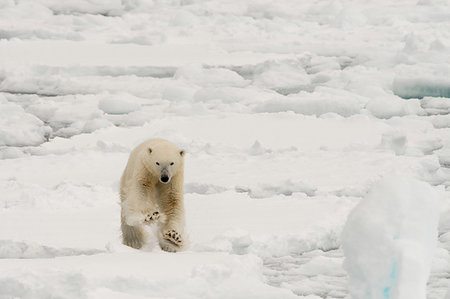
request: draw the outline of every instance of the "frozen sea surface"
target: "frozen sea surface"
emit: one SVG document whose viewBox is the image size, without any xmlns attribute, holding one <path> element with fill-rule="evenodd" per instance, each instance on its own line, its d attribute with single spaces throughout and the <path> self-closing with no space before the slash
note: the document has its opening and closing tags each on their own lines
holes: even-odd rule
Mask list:
<svg viewBox="0 0 450 299">
<path fill-rule="evenodd" d="M 348 275 L 345 271 L 341 235 L 349 214 L 380 179 L 393 175 L 411 177 L 430 184 L 438 195 L 440 215 L 437 245 L 432 251 L 431 271 L 426 290 L 427 299 L 440 299 L 446 297 L 450 275 L 450 8 L 449 0 L 386 0 L 374 2 L 336 1 L 199 1 L 112 1 L 0 0 L 0 215 L 0 298 L 350 298 Z M 143 250 L 136 251 L 120 244 L 118 182 L 132 148 L 149 137 L 163 137 L 186 149 L 185 194 L 189 248 L 184 252 L 173 254 L 162 252 L 153 238 Z"/>
</svg>

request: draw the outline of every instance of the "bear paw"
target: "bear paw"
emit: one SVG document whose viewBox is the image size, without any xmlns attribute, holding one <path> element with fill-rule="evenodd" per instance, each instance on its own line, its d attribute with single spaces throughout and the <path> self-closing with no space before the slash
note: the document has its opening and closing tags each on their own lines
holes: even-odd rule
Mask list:
<svg viewBox="0 0 450 299">
<path fill-rule="evenodd" d="M 174 230 L 169 230 L 162 234 L 163 242 L 160 242 L 161 248 L 166 251 L 173 252 L 179 251 L 180 249 L 183 245 L 183 239 L 181 235 L 182 234 L 180 234 Z"/>
<path fill-rule="evenodd" d="M 173 243 L 176 245 L 180 246 L 183 242 L 182 243 L 182 238 L 180 234 L 174 230 L 171 230 L 164 233 L 164 239 Z"/>
<path fill-rule="evenodd" d="M 152 212 L 148 212 L 148 211 L 144 213 L 145 216 L 144 223 L 149 224 L 150 224 L 159 220 L 161 216 L 161 215 L 158 211 Z"/>
</svg>

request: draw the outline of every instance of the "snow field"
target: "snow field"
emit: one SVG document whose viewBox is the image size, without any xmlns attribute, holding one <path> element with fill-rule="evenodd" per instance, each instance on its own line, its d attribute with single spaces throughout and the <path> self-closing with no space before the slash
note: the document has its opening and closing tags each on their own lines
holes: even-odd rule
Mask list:
<svg viewBox="0 0 450 299">
<path fill-rule="evenodd" d="M 199 252 L 258 256 L 265 267 L 258 275 L 266 274 L 263 281 L 292 290 L 299 295 L 346 296 L 346 282 L 343 270 L 336 275 L 336 268 L 316 268 L 320 274 L 298 272 L 298 266 L 315 268 L 322 257 L 330 258 L 338 267 L 342 262 L 342 255 L 339 251 L 341 229 L 350 210 L 374 182 L 385 173 L 411 173 L 426 178 L 439 169 L 439 162 L 435 156 L 423 156 L 420 145 L 403 144 L 405 152 L 411 151 L 411 156 L 396 153 L 397 146 L 385 141 L 386 137 L 398 138 L 384 121 L 377 126 L 367 123 L 372 132 L 379 131 L 376 141 L 363 133 L 367 117 L 339 118 L 320 118 L 288 114 L 283 118 L 266 115 L 248 116 L 252 123 L 260 123 L 283 132 L 295 123 L 314 128 L 317 121 L 323 126 L 313 137 L 308 130 L 296 132 L 303 135 L 293 144 L 288 134 L 263 134 L 255 136 L 250 126 L 246 129 L 244 117 L 228 115 L 235 124 L 239 124 L 236 133 L 226 129 L 224 119 L 207 117 L 194 120 L 184 117 L 173 117 L 173 127 L 155 121 L 152 126 L 125 128 L 109 127 L 68 139 L 56 138 L 40 147 L 38 152 L 29 147 L 30 152 L 21 158 L 3 160 L 2 165 L 7 169 L 14 169 L 14 175 L 2 173 L 3 189 L 7 195 L 3 200 L 2 224 L 16 229 L 2 233 L 2 239 L 9 240 L 2 248 L 19 247 L 3 257 L 39 257 L 75 255 L 102 252 L 106 254 L 115 248 L 121 248 L 118 227 L 119 208 L 117 201 L 118 179 L 132 147 L 148 134 L 156 136 L 168 136 L 190 150 L 186 162 L 186 201 L 189 236 L 191 241 L 190 252 Z M 30 168 L 44 170 L 45 175 L 39 176 L 29 172 Z M 102 293 L 103 285 L 85 288 L 91 291 Z M 156 244 L 149 244 L 150 254 L 158 254 Z M 260 137 L 261 142 L 248 143 L 250 136 Z M 294 279 L 279 280 L 289 271 Z M 298 255 L 303 252 L 316 252 L 317 256 Z M 294 267 L 284 260 L 292 255 Z M 427 127 L 418 122 L 417 126 L 427 132 Z M 334 131 L 334 138 L 328 138 L 327 131 Z M 146 294 L 145 289 L 135 293 L 140 296 Z M 342 175 L 338 176 L 327 175 L 331 171 Z M 217 132 L 229 139 L 218 138 Z M 27 221 L 16 223 L 18 217 Z M 209 175 L 221 172 L 221 177 Z M 403 139 L 408 135 L 404 129 Z M 26 284 L 24 288 L 34 289 Z"/>
<path fill-rule="evenodd" d="M 379 291 L 381 286 L 390 287 L 380 298 L 397 298 L 414 277 L 420 282 L 407 289 L 430 299 L 446 297 L 450 270 L 450 208 L 448 204 L 450 180 L 449 57 L 450 38 L 449 1 L 443 0 L 356 2 L 347 0 L 306 2 L 252 0 L 248 1 L 83 1 L 0 1 L 0 257 L 0 298 L 295 298 L 347 298 L 368 284 Z M 163 137 L 186 149 L 185 191 L 189 247 L 185 253 L 169 254 L 161 251 L 152 237 L 144 250 L 135 251 L 120 244 L 118 182 L 132 147 L 150 137 Z M 356 229 L 365 227 L 367 244 L 379 245 L 382 238 L 391 250 L 373 246 L 387 260 L 399 263 L 398 272 L 411 274 L 383 284 L 375 278 L 389 276 L 391 267 L 375 261 L 373 268 Z M 420 207 L 434 188 L 439 205 L 425 205 L 439 210 L 439 223 L 435 212 Z M 366 219 L 381 220 L 384 234 L 377 236 Z M 403 180 L 378 181 L 391 175 L 414 177 L 414 181 L 405 185 Z M 369 205 L 371 211 L 360 215 L 365 220 L 351 226 L 358 213 Z M 358 281 L 358 268 L 368 272 L 366 281 Z M 402 232 L 395 241 L 392 229 Z M 415 265 L 420 271 L 407 271 Z"/>
</svg>

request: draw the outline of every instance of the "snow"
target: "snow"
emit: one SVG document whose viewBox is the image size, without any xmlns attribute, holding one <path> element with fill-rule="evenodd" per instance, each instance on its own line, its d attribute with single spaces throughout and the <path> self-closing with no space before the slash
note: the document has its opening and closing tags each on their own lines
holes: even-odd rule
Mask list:
<svg viewBox="0 0 450 299">
<path fill-rule="evenodd" d="M 380 288 L 374 277 L 390 277 L 392 263 L 397 262 L 397 272 L 388 293 L 391 299 L 405 289 L 428 299 L 447 298 L 450 269 L 450 116 L 449 111 L 450 43 L 449 0 L 356 1 L 344 0 L 306 2 L 254 0 L 202 1 L 93 0 L 73 1 L 38 0 L 0 1 L 0 249 L 0 298 L 310 298 L 349 298 L 365 284 Z M 163 137 L 186 149 L 185 198 L 189 246 L 185 252 L 171 254 L 161 251 L 149 227 L 150 243 L 139 252 L 121 245 L 118 183 L 131 149 L 149 137 Z M 387 263 L 371 262 L 370 251 L 362 251 L 362 240 Z M 354 276 L 358 267 L 367 272 L 366 281 Z M 354 215 L 366 207 L 371 209 L 357 222 Z M 370 220 L 381 221 L 373 231 Z M 390 229 L 400 231 L 397 240 Z M 357 229 L 368 229 L 361 237 Z"/>
<path fill-rule="evenodd" d="M 426 286 L 431 266 L 431 260 L 436 248 L 437 234 L 437 227 L 439 216 L 438 198 L 429 185 L 419 181 L 402 177 L 386 177 L 376 184 L 350 214 L 343 232 L 342 243 L 345 256 L 344 267 L 349 275 L 349 288 L 351 296 L 355 298 L 426 298 Z"/>
</svg>

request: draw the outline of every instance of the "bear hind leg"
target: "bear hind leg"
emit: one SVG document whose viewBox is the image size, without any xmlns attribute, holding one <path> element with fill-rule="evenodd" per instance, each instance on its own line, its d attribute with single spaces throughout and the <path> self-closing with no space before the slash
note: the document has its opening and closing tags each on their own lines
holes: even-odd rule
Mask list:
<svg viewBox="0 0 450 299">
<path fill-rule="evenodd" d="M 131 226 L 126 224 L 123 218 L 122 221 L 121 228 L 122 232 L 123 244 L 132 247 L 132 248 L 139 249 L 144 245 L 145 241 L 145 232 L 142 226 Z"/>
</svg>

